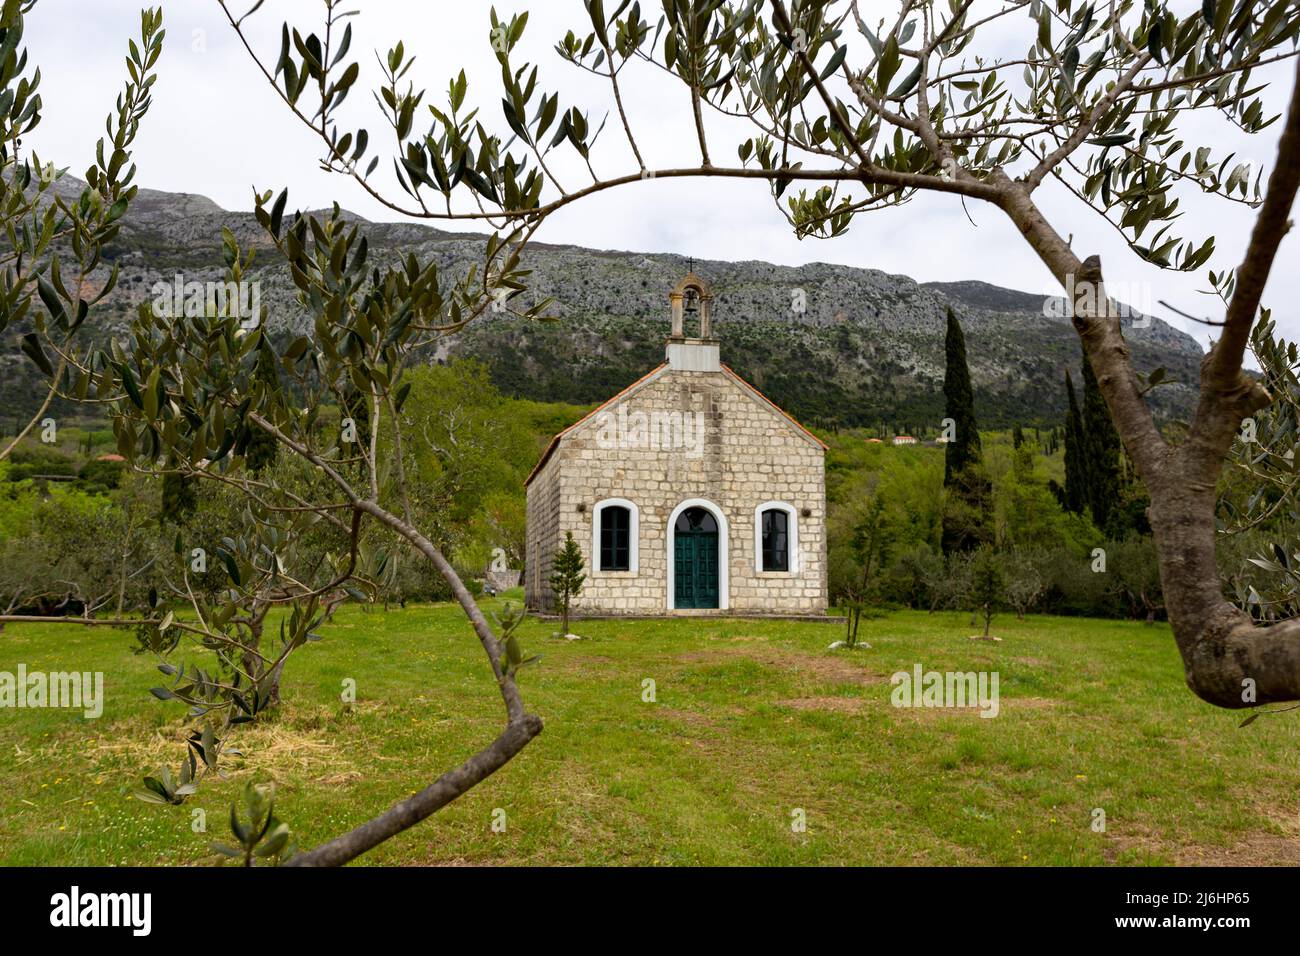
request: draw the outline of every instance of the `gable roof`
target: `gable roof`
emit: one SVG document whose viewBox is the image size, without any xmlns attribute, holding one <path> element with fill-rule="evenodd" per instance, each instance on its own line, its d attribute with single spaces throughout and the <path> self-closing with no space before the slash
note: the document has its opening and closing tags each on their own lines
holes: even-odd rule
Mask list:
<svg viewBox="0 0 1300 956">
<path fill-rule="evenodd" d="M 655 380 L 670 367 L 664 362 L 555 435 L 547 446 L 536 464 L 524 481 L 525 488 L 532 481 L 548 461 L 565 436 L 610 406 L 634 393 Z M 829 446 L 725 364 L 720 363 L 722 373 L 740 386 L 758 400 L 783 417 L 804 435 L 825 451 Z"/>
</svg>

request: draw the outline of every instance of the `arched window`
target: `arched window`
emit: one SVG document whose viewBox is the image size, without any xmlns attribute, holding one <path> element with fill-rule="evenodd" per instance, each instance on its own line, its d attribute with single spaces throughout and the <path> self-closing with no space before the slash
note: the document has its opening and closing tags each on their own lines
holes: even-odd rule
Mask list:
<svg viewBox="0 0 1300 956">
<path fill-rule="evenodd" d="M 680 532 L 697 532 L 716 533 L 719 529 L 713 514 L 701 507 L 691 507 L 682 512 L 677 518 L 675 524 L 676 530 Z"/>
<path fill-rule="evenodd" d="M 785 572 L 790 573 L 798 571 L 797 524 L 795 509 L 787 503 L 774 501 L 761 504 L 755 511 L 755 570 L 761 572 Z"/>
<path fill-rule="evenodd" d="M 789 571 L 789 517 L 787 512 L 773 508 L 762 512 L 761 545 L 763 571 Z"/>
<path fill-rule="evenodd" d="M 638 546 L 639 517 L 637 505 L 625 499 L 608 499 L 597 504 L 594 512 L 592 552 L 596 571 L 607 572 L 637 572 Z"/>
<path fill-rule="evenodd" d="M 630 510 L 621 506 L 609 506 L 600 511 L 600 570 L 627 571 L 630 566 Z"/>
</svg>

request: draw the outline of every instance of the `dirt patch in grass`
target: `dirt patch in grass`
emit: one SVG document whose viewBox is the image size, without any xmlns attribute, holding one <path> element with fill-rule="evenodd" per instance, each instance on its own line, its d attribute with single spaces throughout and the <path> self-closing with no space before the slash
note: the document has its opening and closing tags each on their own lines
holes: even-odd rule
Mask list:
<svg viewBox="0 0 1300 956">
<path fill-rule="evenodd" d="M 696 728 L 705 729 L 716 729 L 718 725 L 715 719 L 705 714 L 695 711 L 661 706 L 656 709 L 657 715 L 676 720 Z"/>
<path fill-rule="evenodd" d="M 1009 707 L 1014 710 L 1030 710 L 1045 709 L 1055 707 L 1059 702 L 1055 699 L 1035 697 L 1017 698 L 1006 698 L 1000 702 L 1003 708 Z"/>
<path fill-rule="evenodd" d="M 1281 832 L 1262 829 L 1231 837 L 1223 844 L 1192 843 L 1184 844 L 1172 841 L 1147 825 L 1135 823 L 1113 828 L 1106 834 L 1107 844 L 1103 854 L 1108 863 L 1139 863 L 1151 860 L 1168 861 L 1179 866 L 1300 866 L 1300 822 L 1293 820 L 1279 822 Z"/>
<path fill-rule="evenodd" d="M 830 654 L 811 654 L 771 647 L 757 648 L 719 648 L 679 655 L 677 660 L 684 663 L 716 663 L 735 660 L 743 658 L 763 665 L 813 677 L 826 683 L 849 683 L 866 685 L 884 683 L 888 679 L 884 676 L 867 670 L 844 657 Z"/>
<path fill-rule="evenodd" d="M 714 641 L 736 643 L 770 643 L 771 638 L 766 636 L 752 635 L 729 635 L 718 634 L 714 635 L 709 635 L 708 640 Z"/>
<path fill-rule="evenodd" d="M 814 711 L 855 714 L 864 712 L 868 707 L 870 703 L 867 699 L 851 697 L 808 697 L 775 701 L 777 706 L 803 711 Z"/>
<path fill-rule="evenodd" d="M 1173 854 L 1177 865 L 1229 866 L 1300 866 L 1300 837 L 1260 832 L 1251 834 L 1231 846 L 1192 846 L 1181 848 Z"/>
<path fill-rule="evenodd" d="M 546 662 L 548 666 L 555 667 L 566 672 L 585 672 L 593 668 L 606 667 L 620 663 L 614 658 L 602 655 L 576 655 L 569 657 L 560 658 L 553 656 Z"/>
<path fill-rule="evenodd" d="M 1179 865 L 1235 866 L 1300 866 L 1300 810 L 1293 805 L 1284 808 L 1272 805 L 1261 797 L 1253 801 L 1256 810 L 1267 822 L 1264 827 L 1246 834 L 1225 846 L 1194 844 L 1176 849 L 1172 854 Z"/>
<path fill-rule="evenodd" d="M 978 705 L 966 707 L 925 707 L 919 706 L 890 708 L 897 712 L 910 715 L 919 720 L 932 720 L 950 716 L 965 716 L 978 718 L 984 709 Z M 1000 717 L 1007 712 L 1034 711 L 1055 707 L 1059 702 L 1049 698 L 1000 698 L 998 716 Z"/>
<path fill-rule="evenodd" d="M 324 777 L 319 778 L 318 783 L 327 786 L 339 786 L 355 782 L 364 779 L 364 775 L 357 771 L 344 771 L 346 772 L 337 773 Z"/>
<path fill-rule="evenodd" d="M 437 866 L 450 868 L 465 867 L 499 866 L 503 864 L 490 858 L 476 858 L 472 859 L 460 856 L 451 859 L 424 861 L 413 861 L 403 865 L 412 866 Z"/>
<path fill-rule="evenodd" d="M 825 654 L 817 655 L 803 655 L 789 654 L 779 663 L 791 670 L 810 673 L 819 679 L 831 682 L 846 682 L 867 685 L 888 682 L 886 677 L 855 665 L 842 656 Z"/>
<path fill-rule="evenodd" d="M 890 707 L 891 710 L 905 717 L 909 717 L 917 721 L 930 721 L 954 717 L 973 717 L 978 718 L 983 709 L 976 707 Z"/>
</svg>

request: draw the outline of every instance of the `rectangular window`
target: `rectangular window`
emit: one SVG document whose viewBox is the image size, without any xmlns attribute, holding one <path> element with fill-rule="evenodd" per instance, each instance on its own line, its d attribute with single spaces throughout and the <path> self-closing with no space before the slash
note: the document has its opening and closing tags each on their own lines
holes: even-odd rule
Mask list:
<svg viewBox="0 0 1300 956">
<path fill-rule="evenodd" d="M 772 509 L 762 512 L 762 567 L 764 571 L 789 571 L 788 548 L 788 513 L 782 510 Z"/>
<path fill-rule="evenodd" d="M 600 510 L 600 571 L 627 571 L 630 567 L 630 510 L 620 506 L 608 506 Z"/>
</svg>

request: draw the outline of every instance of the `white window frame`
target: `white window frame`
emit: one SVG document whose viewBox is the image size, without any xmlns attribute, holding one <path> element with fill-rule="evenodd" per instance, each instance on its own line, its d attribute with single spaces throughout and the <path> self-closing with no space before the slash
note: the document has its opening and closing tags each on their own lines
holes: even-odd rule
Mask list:
<svg viewBox="0 0 1300 956">
<path fill-rule="evenodd" d="M 608 498 L 597 503 L 593 509 L 592 528 L 592 568 L 594 573 L 629 575 L 639 573 L 639 508 L 634 502 L 623 498 Z M 606 570 L 601 567 L 600 526 L 600 514 L 607 507 L 625 507 L 629 512 L 629 557 L 627 570 Z"/>
<path fill-rule="evenodd" d="M 754 560 L 756 573 L 772 575 L 791 575 L 799 573 L 801 567 L 798 544 L 798 516 L 795 507 L 787 502 L 774 500 L 759 504 L 754 511 Z M 787 547 L 788 555 L 788 569 L 784 571 L 764 570 L 762 556 L 762 513 L 768 510 L 779 510 L 787 513 L 788 523 Z"/>
</svg>

